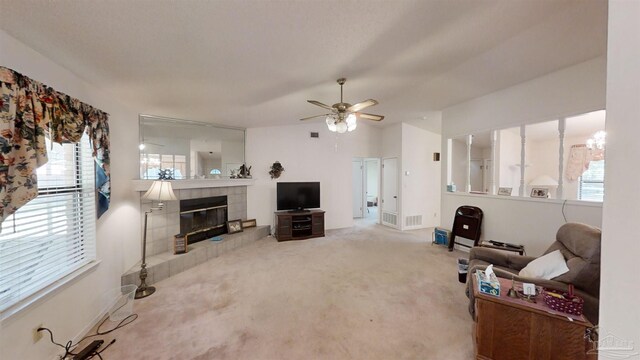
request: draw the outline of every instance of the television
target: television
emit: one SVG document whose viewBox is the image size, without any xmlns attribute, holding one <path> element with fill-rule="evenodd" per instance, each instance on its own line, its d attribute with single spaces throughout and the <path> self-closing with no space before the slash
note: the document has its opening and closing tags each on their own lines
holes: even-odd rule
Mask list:
<svg viewBox="0 0 640 360">
<path fill-rule="evenodd" d="M 286 210 L 301 211 L 307 209 L 320 208 L 320 182 L 277 182 L 277 210 Z"/>
</svg>

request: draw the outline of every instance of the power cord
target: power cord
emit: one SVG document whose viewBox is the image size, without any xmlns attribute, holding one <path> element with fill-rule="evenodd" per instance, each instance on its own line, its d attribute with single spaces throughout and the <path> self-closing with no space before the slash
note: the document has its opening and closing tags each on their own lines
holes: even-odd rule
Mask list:
<svg viewBox="0 0 640 360">
<path fill-rule="evenodd" d="M 65 349 L 65 354 L 59 357 L 62 360 L 67 359 L 71 355 L 75 356 L 78 354 L 73 352 L 76 347 L 83 341 L 90 338 L 98 336 L 104 336 L 129 324 L 136 320 L 138 318 L 138 314 L 131 314 L 122 320 L 112 329 L 105 331 L 100 331 L 101 328 L 109 317 L 105 317 L 98 326 L 95 334 L 85 336 L 74 344 L 70 339 L 65 346 L 55 341 L 53 333 L 50 329 L 43 327 L 37 329 L 38 332 L 45 331 L 49 333 L 51 343 Z M 110 343 L 101 350 L 93 352 L 88 359 L 92 359 L 96 355 L 99 359 L 103 359 L 101 353 L 103 352 L 117 340 L 113 339 Z"/>
<path fill-rule="evenodd" d="M 561 210 L 562 210 L 562 214 L 566 225 L 567 221 L 567 220 L 565 212 L 565 206 L 567 202 L 566 198 L 563 202 Z"/>
</svg>

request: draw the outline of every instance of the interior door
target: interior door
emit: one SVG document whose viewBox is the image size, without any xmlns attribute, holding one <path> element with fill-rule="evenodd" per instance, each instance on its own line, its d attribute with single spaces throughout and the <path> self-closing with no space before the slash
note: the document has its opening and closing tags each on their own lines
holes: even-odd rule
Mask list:
<svg viewBox="0 0 640 360">
<path fill-rule="evenodd" d="M 364 180 L 363 159 L 354 159 L 352 162 L 352 181 L 353 183 L 352 188 L 353 198 L 352 202 L 353 210 L 353 218 L 360 218 L 364 217 Z"/>
<path fill-rule="evenodd" d="M 398 215 L 398 162 L 397 158 L 387 158 L 382 161 L 383 167 L 382 211 L 384 213 Z M 384 214 L 383 219 L 384 221 Z"/>
</svg>

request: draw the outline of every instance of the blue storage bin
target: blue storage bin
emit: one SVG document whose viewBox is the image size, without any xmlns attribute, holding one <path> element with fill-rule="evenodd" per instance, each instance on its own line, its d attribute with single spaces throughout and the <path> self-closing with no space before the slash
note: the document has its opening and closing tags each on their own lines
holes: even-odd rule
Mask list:
<svg viewBox="0 0 640 360">
<path fill-rule="evenodd" d="M 433 242 L 434 244 L 447 246 L 448 245 L 451 233 L 449 230 L 441 228 L 436 227 L 433 234 Z"/>
</svg>

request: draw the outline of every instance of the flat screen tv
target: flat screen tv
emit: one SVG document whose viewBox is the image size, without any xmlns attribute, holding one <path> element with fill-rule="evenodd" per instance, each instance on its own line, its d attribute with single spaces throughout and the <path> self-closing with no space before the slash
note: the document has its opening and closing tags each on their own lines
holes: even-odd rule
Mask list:
<svg viewBox="0 0 640 360">
<path fill-rule="evenodd" d="M 286 210 L 301 211 L 307 209 L 320 208 L 320 182 L 277 182 L 277 210 Z"/>
</svg>

